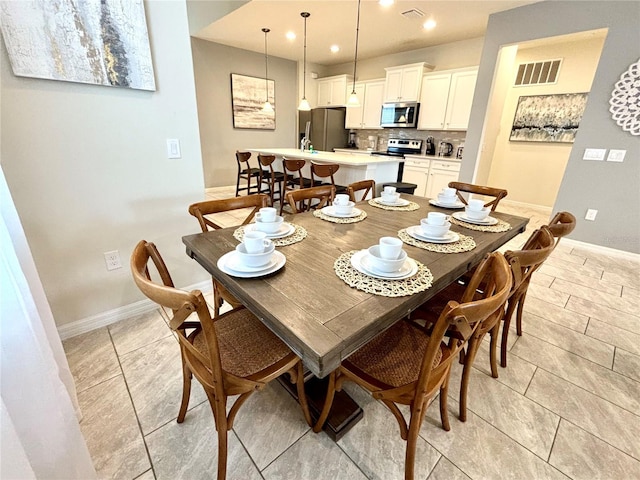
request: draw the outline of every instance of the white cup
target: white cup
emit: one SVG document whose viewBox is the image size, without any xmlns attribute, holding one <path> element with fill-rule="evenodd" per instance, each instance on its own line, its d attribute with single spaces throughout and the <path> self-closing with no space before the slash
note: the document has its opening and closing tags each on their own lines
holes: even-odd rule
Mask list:
<svg viewBox="0 0 640 480">
<path fill-rule="evenodd" d="M 444 225 L 446 221 L 446 214 L 438 212 L 429 212 L 427 218 L 427 224 L 437 226 Z"/>
<path fill-rule="evenodd" d="M 403 241 L 396 237 L 381 237 L 379 240 L 379 249 L 380 257 L 384 259 L 396 259 L 401 255 L 402 249 Z"/>
<path fill-rule="evenodd" d="M 336 205 L 341 206 L 346 205 L 349 203 L 350 199 L 348 194 L 336 194 L 333 202 L 335 206 Z"/>
<path fill-rule="evenodd" d="M 267 239 L 265 232 L 255 231 L 249 231 L 244 234 L 243 242 L 246 252 L 250 254 L 261 253 L 272 244 L 271 240 Z"/>
<path fill-rule="evenodd" d="M 444 187 L 441 193 L 444 197 L 450 198 L 451 197 L 455 197 L 456 193 L 456 189 L 454 188 L 448 187 Z"/>
<path fill-rule="evenodd" d="M 274 222 L 276 219 L 277 209 L 272 207 L 263 207 L 255 214 L 256 221 L 261 222 Z"/>
<path fill-rule="evenodd" d="M 468 205 L 470 210 L 475 211 L 480 211 L 484 209 L 484 201 L 477 199 L 473 199 L 468 201 Z"/>
<path fill-rule="evenodd" d="M 388 195 L 391 195 L 396 193 L 396 187 L 392 186 L 385 186 L 383 192 Z"/>
</svg>

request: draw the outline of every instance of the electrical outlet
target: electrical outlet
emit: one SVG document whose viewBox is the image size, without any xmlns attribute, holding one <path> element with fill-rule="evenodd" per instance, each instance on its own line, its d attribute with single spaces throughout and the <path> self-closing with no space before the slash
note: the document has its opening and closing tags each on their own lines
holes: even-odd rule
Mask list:
<svg viewBox="0 0 640 480">
<path fill-rule="evenodd" d="M 121 268 L 122 267 L 120 258 L 119 251 L 115 250 L 115 251 L 104 252 L 104 256 L 107 270 L 109 271 Z"/>
<path fill-rule="evenodd" d="M 585 214 L 585 219 L 591 221 L 595 221 L 596 216 L 598 212 L 598 210 L 592 209 L 588 209 L 586 215 Z"/>
</svg>

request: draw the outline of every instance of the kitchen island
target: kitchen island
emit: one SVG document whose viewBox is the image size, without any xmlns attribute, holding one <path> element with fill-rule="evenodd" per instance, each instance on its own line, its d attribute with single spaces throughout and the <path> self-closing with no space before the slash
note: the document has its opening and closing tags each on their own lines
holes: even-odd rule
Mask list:
<svg viewBox="0 0 640 480">
<path fill-rule="evenodd" d="M 376 182 L 376 187 L 379 193 L 383 183 L 396 182 L 400 164 L 404 159 L 396 157 L 367 155 L 359 151 L 353 153 L 316 151 L 312 152 L 291 148 L 251 148 L 246 149 L 256 155 L 261 154 L 275 155 L 280 160 L 284 157 L 296 159 L 302 159 L 316 163 L 334 163 L 340 165 L 340 169 L 334 176 L 335 182 L 343 186 L 360 180 L 371 179 Z M 276 170 L 282 171 L 282 161 L 275 161 L 274 166 Z M 304 175 L 310 176 L 310 166 Z"/>
</svg>

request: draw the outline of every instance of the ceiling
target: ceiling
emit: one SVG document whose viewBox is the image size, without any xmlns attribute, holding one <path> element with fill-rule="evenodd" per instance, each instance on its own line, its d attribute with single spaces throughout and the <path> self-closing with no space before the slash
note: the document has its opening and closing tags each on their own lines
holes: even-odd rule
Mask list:
<svg viewBox="0 0 640 480">
<path fill-rule="evenodd" d="M 260 30 L 265 27 L 271 30 L 268 36 L 268 54 L 296 61 L 302 59 L 304 21 L 300 14 L 303 10 L 312 14 L 307 20 L 307 62 L 325 65 L 333 65 L 354 61 L 357 9 L 358 0 L 279 0 L 252 0 L 197 33 L 196 37 L 237 48 L 264 53 L 264 33 Z M 537 2 L 542 0 L 478 0 L 468 1 L 442 0 L 438 1 L 398 0 L 391 6 L 381 6 L 377 0 L 363 0 L 361 4 L 358 55 L 359 60 L 484 36 L 489 14 Z M 401 14 L 414 8 L 423 13 L 422 17 L 407 18 Z M 427 31 L 422 26 L 430 18 L 438 23 L 434 29 Z M 284 37 L 288 31 L 296 32 L 297 38 L 292 41 Z M 340 47 L 339 53 L 330 53 L 330 46 L 335 44 Z"/>
</svg>

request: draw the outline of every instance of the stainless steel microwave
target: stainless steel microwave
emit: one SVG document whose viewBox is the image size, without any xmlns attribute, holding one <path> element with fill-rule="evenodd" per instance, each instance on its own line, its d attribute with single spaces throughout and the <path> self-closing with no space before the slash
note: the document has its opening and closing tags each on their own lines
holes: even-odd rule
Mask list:
<svg viewBox="0 0 640 480">
<path fill-rule="evenodd" d="M 419 102 L 406 102 L 402 103 L 384 103 L 382 106 L 380 127 L 411 128 L 415 128 L 417 125 L 419 106 Z"/>
</svg>

